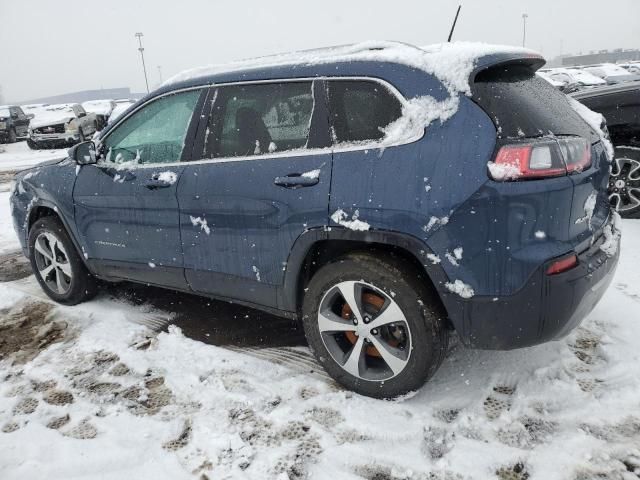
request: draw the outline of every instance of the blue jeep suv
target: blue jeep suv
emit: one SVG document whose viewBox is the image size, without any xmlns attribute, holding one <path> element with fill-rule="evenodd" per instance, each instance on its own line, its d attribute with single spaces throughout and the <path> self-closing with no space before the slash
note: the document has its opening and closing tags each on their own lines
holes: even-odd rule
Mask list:
<svg viewBox="0 0 640 480">
<path fill-rule="evenodd" d="M 514 349 L 564 337 L 595 306 L 611 281 L 618 260 L 619 218 L 610 208 L 607 193 L 610 164 L 607 141 L 590 111 L 584 112 L 534 73 L 545 61 L 535 53 L 452 45 L 423 49 L 403 44 L 386 44 L 350 46 L 239 63 L 224 69 L 201 69 L 178 77 L 137 103 L 92 141 L 74 147 L 66 160 L 43 165 L 18 175 L 11 201 L 15 229 L 39 283 L 52 300 L 73 305 L 91 298 L 98 290 L 97 280 L 139 282 L 231 301 L 302 320 L 309 345 L 320 363 L 339 383 L 362 394 L 377 397 L 393 397 L 417 389 L 434 374 L 444 358 L 453 330 L 467 347 L 487 349 Z"/>
</svg>

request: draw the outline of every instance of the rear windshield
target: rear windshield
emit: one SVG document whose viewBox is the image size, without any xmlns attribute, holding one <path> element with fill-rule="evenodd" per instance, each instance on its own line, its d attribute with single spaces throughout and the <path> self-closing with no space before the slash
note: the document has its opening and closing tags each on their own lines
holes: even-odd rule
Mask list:
<svg viewBox="0 0 640 480">
<path fill-rule="evenodd" d="M 578 135 L 596 142 L 597 138 L 588 126 L 569 104 L 565 95 L 537 75 L 529 68 L 525 66 L 514 65 L 497 67 L 482 72 L 477 75 L 472 86 L 472 95 L 475 102 L 480 105 L 492 119 L 498 131 L 498 138 L 533 137 L 550 134 L 559 135 Z"/>
</svg>

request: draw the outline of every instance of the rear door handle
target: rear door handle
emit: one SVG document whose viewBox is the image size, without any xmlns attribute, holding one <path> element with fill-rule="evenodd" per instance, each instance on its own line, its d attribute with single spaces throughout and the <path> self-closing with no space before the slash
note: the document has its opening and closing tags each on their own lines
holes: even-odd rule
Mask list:
<svg viewBox="0 0 640 480">
<path fill-rule="evenodd" d="M 319 183 L 319 176 L 306 176 L 299 174 L 289 174 L 291 175 L 276 177 L 274 183 L 275 185 L 287 188 L 293 189 L 305 187 L 313 186 Z"/>
</svg>

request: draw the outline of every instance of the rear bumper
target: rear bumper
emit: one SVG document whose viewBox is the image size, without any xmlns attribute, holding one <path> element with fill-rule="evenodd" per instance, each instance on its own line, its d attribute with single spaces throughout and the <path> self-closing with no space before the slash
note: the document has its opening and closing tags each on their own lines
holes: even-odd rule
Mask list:
<svg viewBox="0 0 640 480">
<path fill-rule="evenodd" d="M 611 257 L 599 248 L 605 240 L 604 234 L 594 244 L 578 255 L 579 262 L 577 266 L 566 272 L 550 276 L 544 273 L 555 258 L 540 266 L 532 275 L 524 287 L 514 295 L 499 297 L 475 297 L 465 300 L 450 294 L 443 299 L 453 323 L 458 326 L 458 332 L 464 344 L 473 348 L 497 350 L 506 350 L 531 346 L 564 337 L 582 321 L 601 299 L 613 278 L 619 258 L 619 247 Z"/>
</svg>

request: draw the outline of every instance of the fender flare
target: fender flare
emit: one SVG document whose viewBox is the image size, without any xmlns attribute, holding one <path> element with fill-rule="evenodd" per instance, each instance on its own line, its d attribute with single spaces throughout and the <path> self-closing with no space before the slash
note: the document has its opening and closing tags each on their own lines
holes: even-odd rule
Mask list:
<svg viewBox="0 0 640 480">
<path fill-rule="evenodd" d="M 85 258 L 81 247 L 71 228 L 69 223 L 63 214 L 60 208 L 51 201 L 44 199 L 38 199 L 31 207 L 27 213 L 25 229 L 26 243 L 26 252 L 28 257 L 30 255 L 29 248 L 29 226 L 32 222 L 33 212 L 39 207 L 43 207 L 51 209 L 61 221 L 81 260 L 90 272 L 93 272 Z"/>
<path fill-rule="evenodd" d="M 412 255 L 422 266 L 426 274 L 433 284 L 442 301 L 444 296 L 441 288 L 449 279 L 442 267 L 430 261 L 427 256 L 434 253 L 423 241 L 411 235 L 386 230 L 355 231 L 339 227 L 332 226 L 331 228 L 321 227 L 310 229 L 304 232 L 296 239 L 288 258 L 282 287 L 279 291 L 278 298 L 279 309 L 296 313 L 299 309 L 298 300 L 298 287 L 303 271 L 304 262 L 308 254 L 316 243 L 323 241 L 332 240 L 360 242 L 390 246 L 402 249 Z"/>
</svg>

